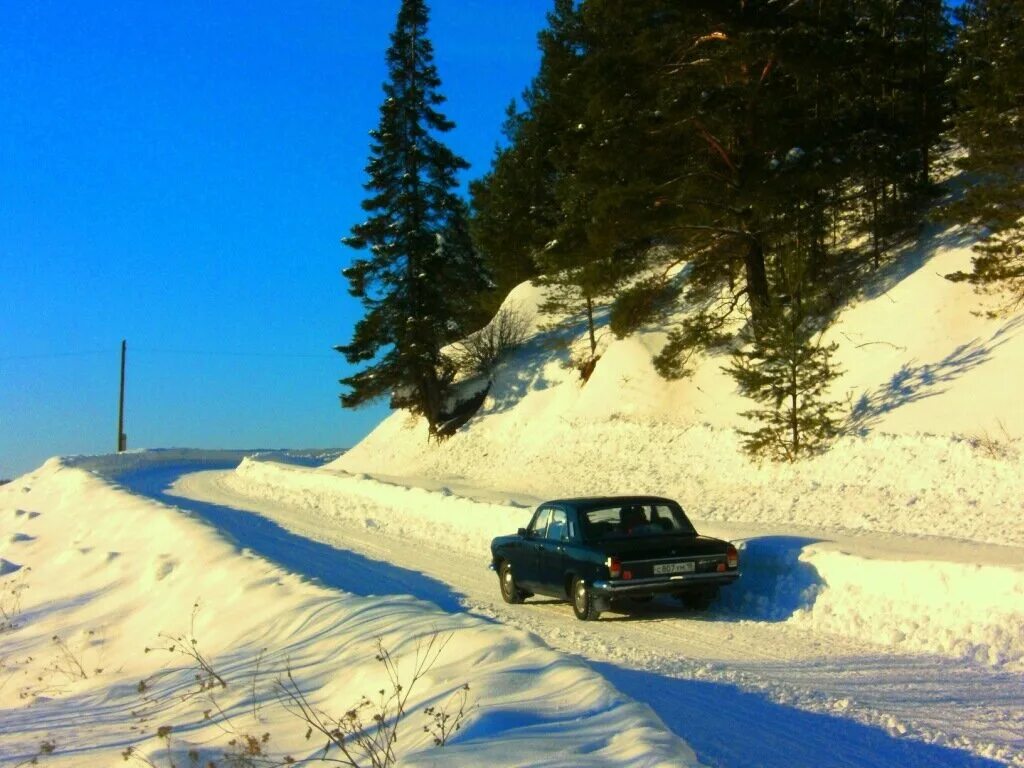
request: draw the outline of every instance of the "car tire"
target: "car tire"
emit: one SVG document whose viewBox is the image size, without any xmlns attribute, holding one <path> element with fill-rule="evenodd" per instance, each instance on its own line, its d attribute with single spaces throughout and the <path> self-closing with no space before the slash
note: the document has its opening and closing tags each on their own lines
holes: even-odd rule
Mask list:
<svg viewBox="0 0 1024 768">
<path fill-rule="evenodd" d="M 597 608 L 591 588 L 582 578 L 577 578 L 573 582 L 571 600 L 576 617 L 580 620 L 585 621 L 598 620 L 600 612 Z"/>
<path fill-rule="evenodd" d="M 717 590 L 686 593 L 678 595 L 678 599 L 689 609 L 696 611 L 707 611 L 717 596 Z"/>
<path fill-rule="evenodd" d="M 525 594 L 517 585 L 514 579 L 511 565 L 508 561 L 504 561 L 499 568 L 499 578 L 501 593 L 504 601 L 509 604 L 519 604 L 523 602 Z"/>
</svg>

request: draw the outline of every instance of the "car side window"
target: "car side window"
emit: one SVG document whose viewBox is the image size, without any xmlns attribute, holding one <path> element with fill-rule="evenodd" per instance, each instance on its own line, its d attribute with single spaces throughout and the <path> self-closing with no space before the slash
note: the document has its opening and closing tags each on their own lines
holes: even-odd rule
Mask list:
<svg viewBox="0 0 1024 768">
<path fill-rule="evenodd" d="M 528 533 L 533 536 L 539 536 L 543 537 L 547 526 L 550 513 L 550 509 L 544 508 L 539 510 L 534 517 L 528 529 Z"/>
<path fill-rule="evenodd" d="M 553 509 L 551 514 L 547 529 L 547 538 L 551 540 L 561 540 L 566 537 L 567 531 L 567 517 L 565 511 L 558 509 Z"/>
</svg>

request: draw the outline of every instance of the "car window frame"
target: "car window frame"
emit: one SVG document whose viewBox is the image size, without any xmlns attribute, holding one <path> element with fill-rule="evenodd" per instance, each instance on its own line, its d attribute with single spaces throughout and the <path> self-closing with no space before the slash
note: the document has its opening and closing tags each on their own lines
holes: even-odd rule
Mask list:
<svg viewBox="0 0 1024 768">
<path fill-rule="evenodd" d="M 550 512 L 545 529 L 545 533 L 544 538 L 549 541 L 564 542 L 570 540 L 570 517 L 568 511 L 559 507 L 549 507 Z M 563 515 L 564 519 L 564 525 L 562 529 L 562 534 L 558 539 L 553 538 L 549 535 L 550 527 L 554 516 L 559 513 Z"/>
<path fill-rule="evenodd" d="M 541 506 L 534 514 L 526 530 L 527 538 L 546 538 L 546 533 L 549 519 L 552 508 L 547 506 Z M 544 523 L 542 531 L 533 527 L 540 519 L 544 515 Z"/>
<path fill-rule="evenodd" d="M 681 518 L 676 522 L 689 526 L 689 530 L 662 531 L 664 535 L 675 536 L 695 536 L 699 535 L 682 506 L 669 500 L 637 499 L 615 499 L 606 504 L 600 504 L 584 509 L 577 510 L 577 515 L 580 519 L 579 528 L 581 540 L 591 543 L 624 539 L 630 537 L 612 531 L 596 539 L 584 534 L 584 523 L 588 528 L 595 525 L 590 519 L 589 515 L 593 512 L 611 511 L 617 509 L 621 512 L 624 507 L 635 505 L 647 508 L 666 507 L 672 514 L 674 518 L 677 512 Z M 663 534 L 657 532 L 640 536 L 635 538 L 655 538 Z M 604 521 L 596 525 L 605 525 Z"/>
</svg>

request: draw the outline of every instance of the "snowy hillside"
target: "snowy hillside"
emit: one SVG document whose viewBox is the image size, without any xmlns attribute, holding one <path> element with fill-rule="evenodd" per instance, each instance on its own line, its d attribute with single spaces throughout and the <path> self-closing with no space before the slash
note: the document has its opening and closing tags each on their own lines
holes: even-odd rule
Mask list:
<svg viewBox="0 0 1024 768">
<path fill-rule="evenodd" d="M 745 424 L 739 413 L 751 407 L 722 368 L 726 356 L 704 357 L 692 378 L 670 383 L 657 375 L 651 360 L 664 343 L 666 328 L 653 328 L 619 341 L 605 330 L 600 342 L 601 359 L 585 387 L 568 361 L 584 342 L 582 331 L 568 336 L 569 347 L 553 345 L 556 335 L 542 331 L 536 310 L 541 291 L 528 284 L 518 286 L 505 303 L 533 315 L 535 331 L 528 344 L 498 368 L 490 394 L 476 418 L 445 443 L 428 442 L 425 425 L 399 411 L 383 422 L 369 437 L 331 465 L 338 470 L 424 478 L 544 496 L 626 492 L 660 493 L 679 498 L 697 519 L 791 524 L 939 536 L 993 543 L 1024 544 L 1024 458 L 1021 453 L 1024 418 L 1017 383 L 1024 372 L 1024 315 L 991 319 L 980 314 L 988 305 L 965 284 L 946 281 L 944 275 L 969 265 L 971 243 L 955 231 L 935 230 L 883 272 L 859 301 L 844 310 L 829 337 L 839 344 L 837 361 L 845 373 L 834 385 L 831 396 L 845 404 L 848 433 L 826 455 L 791 466 L 753 463 L 742 453 L 734 427 Z"/>
</svg>

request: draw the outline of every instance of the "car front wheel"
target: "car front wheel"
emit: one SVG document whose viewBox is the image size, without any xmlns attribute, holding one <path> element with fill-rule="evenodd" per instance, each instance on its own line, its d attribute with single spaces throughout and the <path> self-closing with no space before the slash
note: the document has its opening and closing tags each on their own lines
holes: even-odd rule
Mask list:
<svg viewBox="0 0 1024 768">
<path fill-rule="evenodd" d="M 500 566 L 499 573 L 499 579 L 502 596 L 505 602 L 511 604 L 518 604 L 523 602 L 524 594 L 516 584 L 510 563 L 506 561 Z"/>
<path fill-rule="evenodd" d="M 597 620 L 600 613 L 596 606 L 593 594 L 588 584 L 582 578 L 576 578 L 573 583 L 572 590 L 572 601 L 574 612 L 577 618 L 584 621 L 591 620 Z"/>
</svg>

